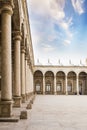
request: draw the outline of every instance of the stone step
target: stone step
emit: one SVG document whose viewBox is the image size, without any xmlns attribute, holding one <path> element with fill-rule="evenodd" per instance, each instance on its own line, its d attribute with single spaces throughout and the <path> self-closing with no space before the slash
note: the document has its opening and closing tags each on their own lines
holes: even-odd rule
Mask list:
<svg viewBox="0 0 87 130">
<path fill-rule="evenodd" d="M 12 116 L 14 117 L 2 117 L 0 118 L 0 122 L 18 122 L 19 121 L 19 117 L 18 117 Z"/>
</svg>

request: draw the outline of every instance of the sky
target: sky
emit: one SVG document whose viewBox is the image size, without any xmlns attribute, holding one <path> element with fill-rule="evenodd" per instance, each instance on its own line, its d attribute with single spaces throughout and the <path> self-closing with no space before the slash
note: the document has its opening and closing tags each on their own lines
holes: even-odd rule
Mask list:
<svg viewBox="0 0 87 130">
<path fill-rule="evenodd" d="M 34 55 L 34 60 L 36 65 L 40 64 L 41 65 L 83 65 L 86 63 L 87 53 L 87 0 L 27 0 L 29 14 L 29 18 L 31 31 L 32 40 Z"/>
</svg>

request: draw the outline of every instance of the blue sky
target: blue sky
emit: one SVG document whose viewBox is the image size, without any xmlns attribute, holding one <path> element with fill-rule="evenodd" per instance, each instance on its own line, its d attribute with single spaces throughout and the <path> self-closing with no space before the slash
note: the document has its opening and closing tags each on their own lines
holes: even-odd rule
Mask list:
<svg viewBox="0 0 87 130">
<path fill-rule="evenodd" d="M 87 57 L 87 0 L 27 0 L 29 12 L 30 25 L 31 31 L 32 39 L 34 54 L 35 64 L 39 64 L 41 63 L 42 65 L 49 64 L 55 65 L 59 64 L 68 65 L 72 64 L 77 65 L 81 63 L 84 65 Z M 40 63 L 36 62 L 39 61 Z"/>
</svg>

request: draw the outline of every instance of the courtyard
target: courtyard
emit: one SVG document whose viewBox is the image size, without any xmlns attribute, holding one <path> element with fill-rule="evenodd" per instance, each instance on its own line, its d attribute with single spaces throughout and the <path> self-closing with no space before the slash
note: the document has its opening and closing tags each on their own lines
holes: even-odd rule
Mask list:
<svg viewBox="0 0 87 130">
<path fill-rule="evenodd" d="M 27 110 L 28 114 L 28 119 L 26 120 L 18 120 L 20 121 L 16 123 L 8 122 L 0 122 L 0 130 L 87 130 L 87 96 L 68 96 L 48 95 L 37 95 L 31 110 Z M 19 113 L 20 110 L 24 108 L 16 108 L 15 107 L 14 112 Z"/>
</svg>

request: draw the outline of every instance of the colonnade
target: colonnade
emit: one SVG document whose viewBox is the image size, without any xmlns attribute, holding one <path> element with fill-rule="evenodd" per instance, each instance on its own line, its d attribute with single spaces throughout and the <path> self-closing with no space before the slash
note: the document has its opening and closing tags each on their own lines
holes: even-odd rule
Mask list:
<svg viewBox="0 0 87 130">
<path fill-rule="evenodd" d="M 27 49 L 26 48 L 25 44 L 21 45 L 22 37 L 21 31 L 16 31 L 12 32 L 12 23 L 13 5 L 13 1 L 11 0 L 3 1 L 2 0 L 0 1 L 1 17 L 1 54 L 1 93 L 0 110 L 0 117 L 11 117 L 12 113 L 12 107 L 21 107 L 21 104 L 26 102 L 26 101 L 33 92 L 33 84 L 31 84 L 29 79 L 30 77 L 33 81 L 33 76 L 32 65 L 30 68 L 30 63 L 29 54 L 26 54 Z M 14 52 L 12 56 L 12 45 L 13 47 L 13 52 Z M 31 91 L 30 89 L 29 87 L 31 87 Z"/>
<path fill-rule="evenodd" d="M 65 78 L 65 94 L 68 95 L 68 79 L 66 75 Z M 77 75 L 76 82 L 76 92 L 78 96 L 79 94 L 79 77 Z M 56 84 L 57 84 L 56 80 L 56 76 L 54 76 L 54 94 L 56 94 L 57 93 L 56 88 Z M 43 75 L 43 94 L 45 94 L 45 89 L 46 85 L 45 81 L 45 77 Z"/>
<path fill-rule="evenodd" d="M 75 95 L 78 94 L 76 95 L 83 94 L 87 94 L 87 73 L 83 72 L 81 72 L 77 73 L 73 71 L 68 71 L 70 72 L 65 73 L 62 71 L 55 72 L 57 73 L 55 74 L 51 71 L 46 71 L 44 75 L 40 70 L 38 70 L 34 72 L 34 92 L 40 94 L 59 94 L 57 95 L 66 94 L 66 95 L 71 94 Z"/>
</svg>

